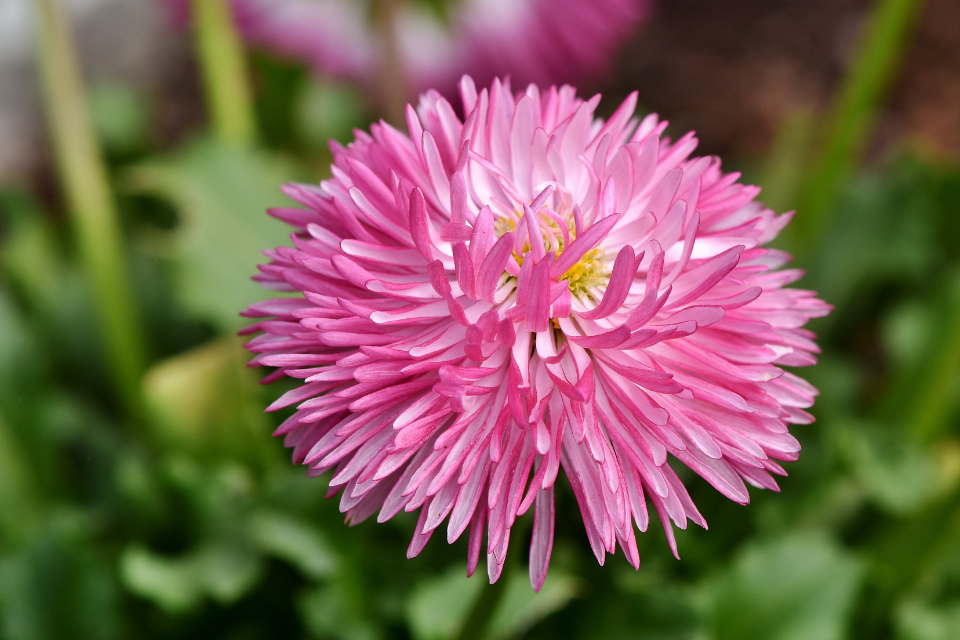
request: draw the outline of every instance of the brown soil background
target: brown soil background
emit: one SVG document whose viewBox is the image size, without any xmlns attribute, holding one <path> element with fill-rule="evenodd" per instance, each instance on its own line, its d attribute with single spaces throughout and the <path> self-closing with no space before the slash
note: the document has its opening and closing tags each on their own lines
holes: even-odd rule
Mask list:
<svg viewBox="0 0 960 640">
<path fill-rule="evenodd" d="M 736 157 L 755 158 L 766 152 L 782 120 L 798 110 L 825 110 L 856 48 L 870 3 L 862 0 L 662 0 L 649 19 L 623 49 L 609 94 L 623 95 L 636 87 L 642 105 L 671 120 L 677 131 L 696 129 L 702 142 L 700 151 Z M 960 0 L 927 0 L 878 124 L 870 156 L 879 156 L 903 139 L 918 141 L 947 155 L 960 155 Z"/>
</svg>

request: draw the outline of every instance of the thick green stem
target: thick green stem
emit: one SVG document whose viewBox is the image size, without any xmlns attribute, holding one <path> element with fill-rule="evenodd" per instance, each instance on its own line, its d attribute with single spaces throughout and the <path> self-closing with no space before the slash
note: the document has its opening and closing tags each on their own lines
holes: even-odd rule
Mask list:
<svg viewBox="0 0 960 640">
<path fill-rule="evenodd" d="M 60 177 L 72 219 L 81 259 L 95 297 L 103 343 L 106 349 L 114 384 L 128 413 L 138 416 L 141 406 L 140 381 L 145 362 L 144 342 L 132 294 L 127 263 L 124 254 L 121 230 L 106 171 L 88 112 L 76 51 L 66 15 L 60 0 L 36 0 L 39 33 L 38 46 L 46 113 Z"/>
<path fill-rule="evenodd" d="M 234 144 L 251 145 L 256 137 L 256 125 L 243 47 L 237 32 L 227 0 L 193 0 L 194 24 L 197 50 L 202 68 L 207 105 L 217 135 L 222 141 Z"/>
<path fill-rule="evenodd" d="M 405 108 L 409 99 L 407 81 L 396 33 L 396 17 L 399 0 L 378 0 L 377 9 L 377 18 L 382 48 L 380 52 L 381 107 L 387 120 L 395 126 L 403 125 L 406 119 Z"/>
<path fill-rule="evenodd" d="M 762 169 L 759 184 L 763 186 L 762 197 L 765 204 L 776 211 L 787 211 L 795 208 L 796 200 L 804 178 L 805 162 L 809 153 L 810 136 L 815 120 L 813 112 L 799 110 L 789 115 L 782 121 Z M 788 225 L 788 229 L 792 230 L 795 225 Z"/>
<path fill-rule="evenodd" d="M 828 216 L 847 180 L 853 172 L 874 127 L 877 109 L 895 78 L 907 44 L 917 22 L 924 0 L 878 0 L 864 31 L 858 53 L 833 106 L 826 134 L 824 150 L 813 169 L 802 193 L 797 222 L 807 240 L 815 240 L 820 234 Z"/>
</svg>

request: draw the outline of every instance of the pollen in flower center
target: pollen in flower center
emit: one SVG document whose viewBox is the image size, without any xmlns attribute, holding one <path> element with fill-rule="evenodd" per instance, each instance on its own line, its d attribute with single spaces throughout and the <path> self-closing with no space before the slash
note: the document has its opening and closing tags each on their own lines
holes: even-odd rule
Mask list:
<svg viewBox="0 0 960 640">
<path fill-rule="evenodd" d="M 582 297 L 593 295 L 592 291 L 601 286 L 605 286 L 610 276 L 610 272 L 600 248 L 594 248 L 589 251 L 575 264 L 562 275 L 560 279 L 568 281 L 572 297 Z"/>
<path fill-rule="evenodd" d="M 611 273 L 602 248 L 593 248 L 585 253 L 579 260 L 557 279 L 568 281 L 571 295 L 576 298 L 581 298 L 595 296 L 597 288 L 604 289 Z M 568 245 L 576 239 L 576 230 L 574 222 L 569 215 L 563 215 L 550 211 L 551 216 L 541 214 L 537 217 L 546 252 L 554 252 L 558 259 Z M 509 232 L 514 232 L 521 217 L 521 213 L 515 212 L 513 216 L 498 218 L 495 222 L 495 231 L 498 237 Z M 528 238 L 523 244 L 521 250 L 512 254 L 518 265 L 522 267 L 525 257 L 532 247 Z"/>
</svg>

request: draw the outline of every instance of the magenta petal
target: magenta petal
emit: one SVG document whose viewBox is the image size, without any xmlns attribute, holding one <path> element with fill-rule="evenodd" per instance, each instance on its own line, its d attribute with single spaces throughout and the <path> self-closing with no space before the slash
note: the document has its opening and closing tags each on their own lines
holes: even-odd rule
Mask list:
<svg viewBox="0 0 960 640">
<path fill-rule="evenodd" d="M 626 245 L 620 251 L 615 261 L 607 288 L 601 303 L 593 310 L 579 314 L 582 318 L 590 320 L 604 318 L 618 311 L 629 293 L 636 267 L 634 250 L 631 245 Z"/>
<path fill-rule="evenodd" d="M 579 336 L 568 336 L 569 340 L 580 347 L 593 349 L 594 348 L 600 349 L 613 348 L 618 346 L 630 338 L 631 332 L 626 326 L 622 326 L 603 334 L 583 337 Z"/>
<path fill-rule="evenodd" d="M 570 247 L 563 251 L 551 268 L 550 272 L 551 278 L 558 278 L 580 260 L 585 254 L 602 240 L 618 222 L 621 214 L 614 214 L 599 221 L 579 234 Z"/>
<path fill-rule="evenodd" d="M 495 229 L 492 212 L 488 206 L 484 206 L 477 215 L 470 240 L 469 248 L 475 264 L 481 264 L 496 241 Z"/>
<path fill-rule="evenodd" d="M 535 262 L 541 261 L 544 257 L 546 253 L 544 245 L 544 239 L 540 228 L 539 215 L 530 207 L 524 204 L 524 214 L 523 218 L 526 222 L 527 232 L 531 248 L 530 254 Z"/>
<path fill-rule="evenodd" d="M 494 294 L 498 283 L 512 252 L 513 238 L 511 233 L 507 233 L 499 238 L 480 267 L 477 279 L 478 285 L 478 292 L 483 299 L 489 302 L 494 302 Z"/>
<path fill-rule="evenodd" d="M 529 567 L 530 579 L 534 591 L 539 592 L 545 580 L 552 550 L 555 514 L 554 503 L 554 490 L 552 486 L 538 492 L 535 505 L 533 532 L 531 542 Z"/>
<path fill-rule="evenodd" d="M 429 221 L 427 217 L 426 205 L 422 191 L 419 188 L 414 190 L 411 198 L 409 218 L 410 218 L 410 230 L 413 241 L 417 249 L 426 260 L 433 261 L 432 243 L 430 238 L 428 229 Z"/>
<path fill-rule="evenodd" d="M 475 271 L 473 262 L 466 246 L 463 242 L 454 242 L 453 248 L 456 276 L 461 289 L 467 296 L 471 298 L 475 297 L 475 279 L 474 275 Z"/>
<path fill-rule="evenodd" d="M 446 223 L 441 227 L 440 234 L 440 239 L 447 242 L 460 241 L 465 241 L 470 240 L 473 235 L 474 230 L 466 224 L 458 223 Z"/>
<path fill-rule="evenodd" d="M 466 222 L 467 210 L 467 190 L 465 181 L 461 172 L 455 172 L 451 178 L 451 222 L 455 224 L 462 224 Z"/>
<path fill-rule="evenodd" d="M 527 311 L 527 324 L 530 331 L 535 332 L 546 331 L 549 325 L 549 308 L 550 304 L 549 293 L 550 282 L 549 277 L 550 265 L 544 260 L 534 267 L 530 286 L 526 293 Z"/>
</svg>

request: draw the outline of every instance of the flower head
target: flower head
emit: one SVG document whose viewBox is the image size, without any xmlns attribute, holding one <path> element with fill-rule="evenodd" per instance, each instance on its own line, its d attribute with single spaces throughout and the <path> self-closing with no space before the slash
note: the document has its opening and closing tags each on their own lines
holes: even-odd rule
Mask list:
<svg viewBox="0 0 960 640">
<path fill-rule="evenodd" d="M 546 83 L 577 80 L 602 73 L 610 63 L 619 46 L 647 13 L 649 0 L 466 0 L 452 4 L 446 21 L 416 2 L 399 3 L 394 28 L 401 68 L 414 91 L 433 86 L 453 86 L 460 75 L 466 71 L 483 83 L 497 75 L 510 73 L 519 82 Z M 309 64 L 321 74 L 367 83 L 377 81 L 384 39 L 371 18 L 371 2 L 359 0 L 230 0 L 241 31 L 250 43 Z M 167 0 L 179 22 L 187 18 L 186 0 Z"/>
<path fill-rule="evenodd" d="M 317 185 L 289 185 L 285 192 L 307 208 L 275 209 L 272 214 L 297 228 L 292 247 L 276 248 L 258 278 L 270 288 L 304 293 L 256 304 L 246 314 L 269 318 L 251 326 L 254 364 L 278 367 L 273 375 L 305 379 L 269 408 L 298 407 L 277 431 L 313 476 L 332 471 L 331 489 L 342 489 L 341 509 L 354 524 L 376 513 L 381 523 L 403 510 L 420 512 L 408 555 L 415 556 L 445 519 L 448 542 L 469 531 L 469 572 L 484 549 L 491 581 L 500 576 L 514 520 L 531 508 L 535 511 L 530 560 L 531 582 L 539 590 L 546 574 L 553 540 L 555 483 L 561 468 L 573 488 L 594 553 L 600 562 L 619 545 L 634 567 L 639 563 L 634 526 L 646 531 L 651 503 L 676 554 L 672 525 L 706 524 L 671 465 L 682 462 L 735 502 L 749 502 L 745 484 L 777 490 L 778 461 L 796 460 L 800 447 L 786 425 L 808 422 L 816 390 L 781 366 L 812 365 L 817 348 L 803 324 L 830 311 L 812 292 L 784 288 L 802 273 L 781 268 L 790 256 L 764 247 L 788 221 L 754 200 L 760 189 L 737 183 L 738 174 L 723 174 L 717 157 L 690 157 L 698 142 L 690 133 L 671 143 L 656 115 L 634 119 L 635 93 L 605 122 L 593 116 L 600 96 L 583 101 L 570 86 L 513 93 L 505 81 L 478 92 L 469 76 L 460 81 L 464 120 L 435 91 L 407 111 L 409 136 L 381 121 L 346 147 L 333 143 L 332 178 Z"/>
</svg>

